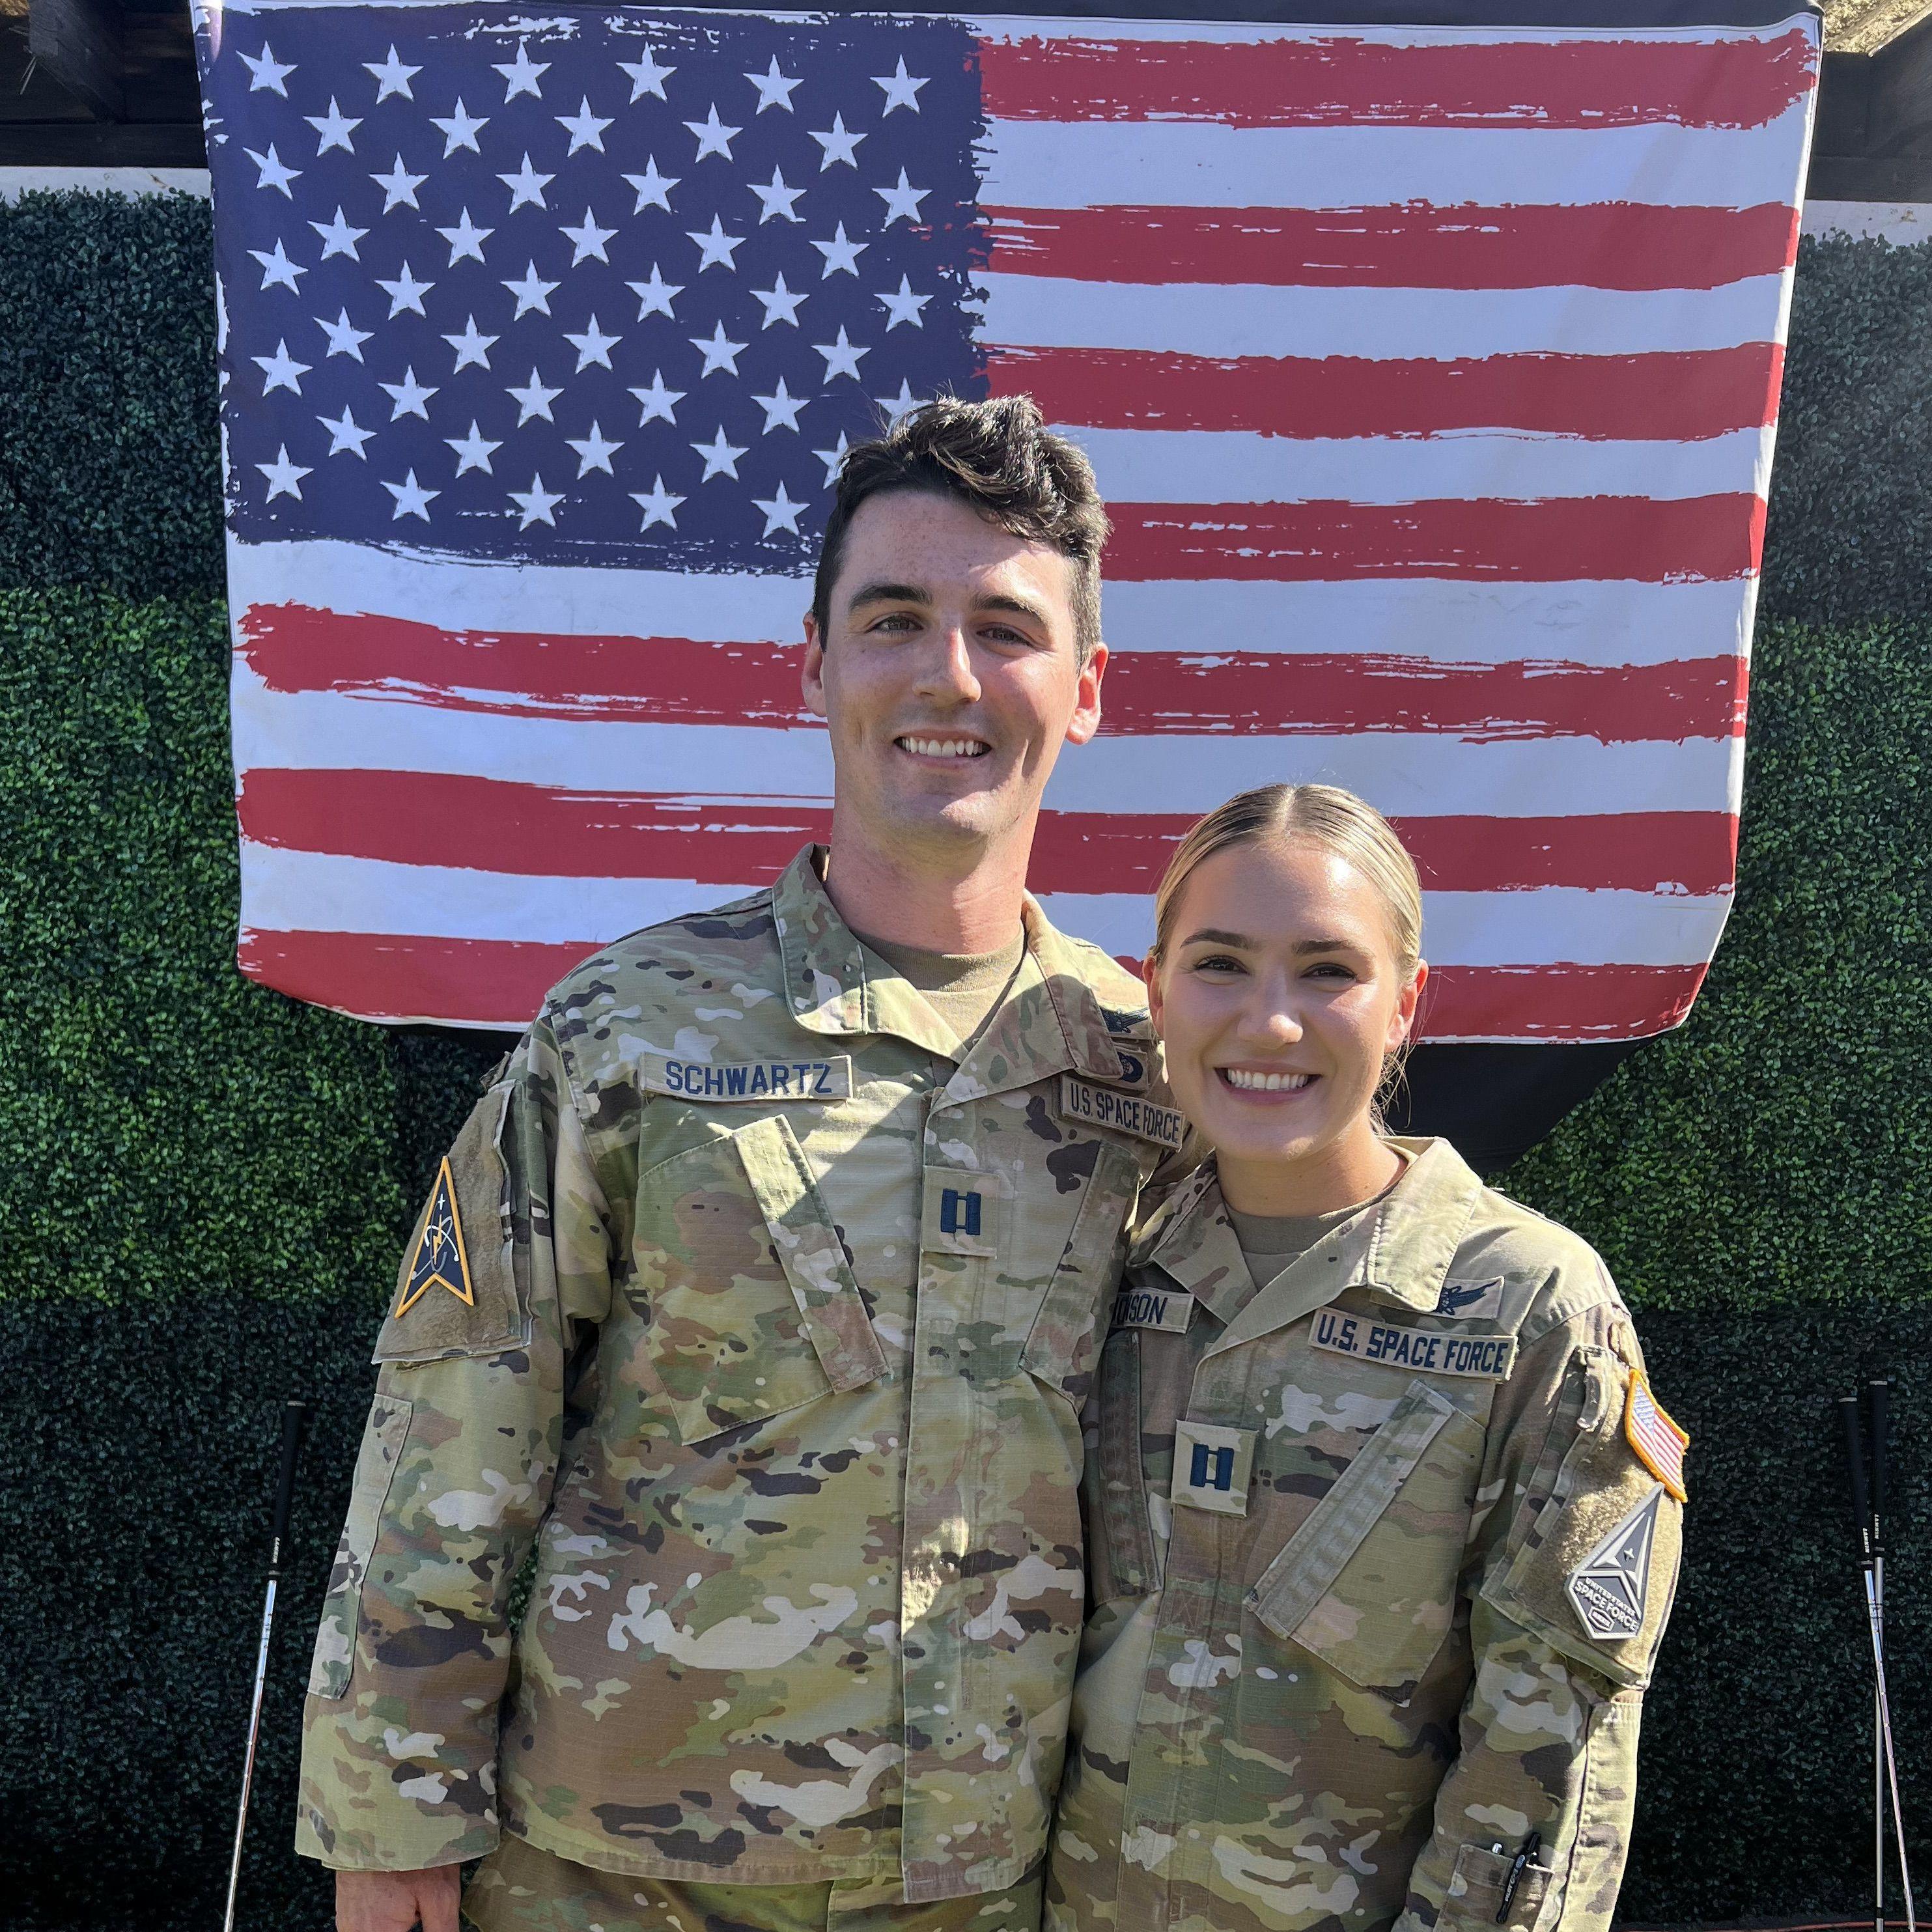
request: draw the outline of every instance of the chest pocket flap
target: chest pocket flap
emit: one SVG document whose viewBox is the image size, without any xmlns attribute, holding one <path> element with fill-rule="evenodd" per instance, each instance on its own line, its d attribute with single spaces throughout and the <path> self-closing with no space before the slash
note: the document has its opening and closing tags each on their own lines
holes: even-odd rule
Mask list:
<svg viewBox="0 0 1932 1932">
<path fill-rule="evenodd" d="M 1419 1379 L 1410 1382 L 1394 1409 L 1257 1581 L 1246 1604 L 1268 1629 L 1314 1653 L 1352 1682 L 1406 1702 L 1450 1628 L 1484 1433 L 1481 1424 Z"/>
<path fill-rule="evenodd" d="M 886 1365 L 843 1246 L 789 1122 L 782 1114 L 758 1120 L 659 1164 L 642 1178 L 636 1250 L 640 1281 L 650 1299 L 653 1360 L 682 1440 L 688 1442 L 800 1406 L 834 1390 L 853 1389 L 884 1374 Z"/>
</svg>

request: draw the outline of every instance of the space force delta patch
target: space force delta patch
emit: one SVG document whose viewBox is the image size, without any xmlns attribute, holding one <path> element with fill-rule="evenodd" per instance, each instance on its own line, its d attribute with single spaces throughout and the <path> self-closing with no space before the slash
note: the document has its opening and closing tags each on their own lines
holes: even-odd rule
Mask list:
<svg viewBox="0 0 1932 1932">
<path fill-rule="evenodd" d="M 1375 1322 L 1366 1317 L 1324 1310 L 1316 1315 L 1311 1340 L 1314 1347 L 1412 1372 L 1497 1380 L 1506 1379 L 1513 1365 L 1516 1341 L 1514 1336 L 1470 1336 L 1422 1330 L 1400 1324 Z"/>
<path fill-rule="evenodd" d="M 850 1060 L 845 1055 L 824 1059 L 765 1060 L 735 1063 L 705 1063 L 646 1054 L 639 1061 L 638 1083 L 647 1090 L 698 1102 L 789 1101 L 823 1102 L 848 1099 L 851 1093 Z"/>
<path fill-rule="evenodd" d="M 1177 1150 L 1181 1146 L 1186 1129 L 1178 1110 L 1154 1104 L 1143 1096 L 1095 1084 L 1067 1074 L 1061 1078 L 1060 1112 L 1064 1118 L 1120 1132 Z"/>
</svg>

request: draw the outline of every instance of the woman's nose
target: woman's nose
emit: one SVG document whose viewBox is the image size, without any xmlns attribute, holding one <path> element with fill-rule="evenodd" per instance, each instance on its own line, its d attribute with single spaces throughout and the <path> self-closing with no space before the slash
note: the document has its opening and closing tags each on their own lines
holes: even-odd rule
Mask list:
<svg viewBox="0 0 1932 1932">
<path fill-rule="evenodd" d="M 1294 1045 L 1302 1037 L 1304 1029 L 1291 1002 L 1277 995 L 1270 997 L 1264 994 L 1250 1004 L 1244 1016 L 1244 1031 L 1258 1045 L 1274 1047 Z"/>
</svg>

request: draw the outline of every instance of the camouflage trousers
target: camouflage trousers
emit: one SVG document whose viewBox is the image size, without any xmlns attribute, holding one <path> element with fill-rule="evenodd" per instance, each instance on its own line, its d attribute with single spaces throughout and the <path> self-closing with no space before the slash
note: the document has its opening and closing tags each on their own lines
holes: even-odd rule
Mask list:
<svg viewBox="0 0 1932 1932">
<path fill-rule="evenodd" d="M 697 1883 L 608 1872 L 575 1864 L 508 1834 L 478 1868 L 464 1894 L 463 1916 L 466 1932 L 1040 1932 L 1043 1868 L 1010 1890 L 916 1905 L 903 1902 L 896 1881 L 873 1880 L 776 1886 Z"/>
</svg>

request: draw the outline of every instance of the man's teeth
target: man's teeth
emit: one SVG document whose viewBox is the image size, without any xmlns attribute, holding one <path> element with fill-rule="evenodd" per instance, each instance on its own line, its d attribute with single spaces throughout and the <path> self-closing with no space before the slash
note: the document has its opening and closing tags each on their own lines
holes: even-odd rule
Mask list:
<svg viewBox="0 0 1932 1932">
<path fill-rule="evenodd" d="M 987 748 L 978 741 L 904 736 L 898 742 L 909 751 L 920 755 L 938 757 L 970 758 L 982 754 Z"/>
<path fill-rule="evenodd" d="M 1258 1073 L 1233 1067 L 1222 1070 L 1229 1084 L 1239 1089 L 1268 1092 L 1299 1090 L 1306 1086 L 1313 1076 L 1306 1073 Z"/>
</svg>

